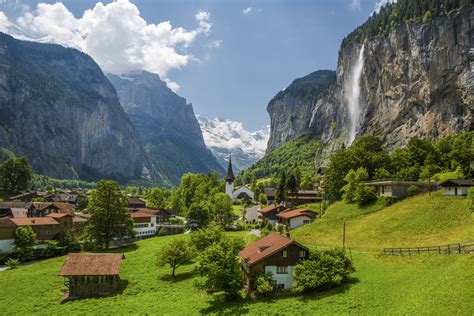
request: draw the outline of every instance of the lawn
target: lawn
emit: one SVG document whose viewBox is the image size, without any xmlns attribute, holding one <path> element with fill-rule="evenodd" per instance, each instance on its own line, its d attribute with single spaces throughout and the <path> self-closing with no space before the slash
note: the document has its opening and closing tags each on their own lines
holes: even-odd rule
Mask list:
<svg viewBox="0 0 474 316">
<path fill-rule="evenodd" d="M 245 301 L 222 303 L 220 299 L 197 290 L 192 284 L 199 277 L 193 272 L 194 264 L 178 268 L 176 280 L 170 277 L 170 269 L 165 267 L 157 267 L 155 263 L 155 251 L 174 238 L 188 238 L 182 235 L 147 239 L 123 250 L 126 258 L 123 262 L 120 276 L 129 283 L 122 293 L 110 297 L 81 300 L 60 304 L 60 290 L 64 289 L 62 277 L 56 276 L 64 261 L 64 257 L 42 261 L 13 270 L 0 272 L 0 314 L 115 314 L 152 314 L 185 315 L 205 313 L 230 314 L 315 314 L 345 314 L 349 313 L 368 314 L 415 314 L 446 314 L 450 313 L 470 315 L 474 312 L 474 255 L 438 256 L 417 256 L 402 258 L 390 258 L 355 252 L 351 253 L 357 270 L 350 283 L 340 288 L 317 295 L 284 295 L 251 302 Z"/>
<path fill-rule="evenodd" d="M 348 204 L 340 201 L 331 205 L 321 219 L 294 231 L 292 236 L 304 243 L 312 245 L 337 246 L 342 246 L 343 225 L 346 221 L 346 246 L 357 249 L 381 251 L 384 247 L 440 245 L 474 240 L 474 213 L 468 209 L 468 199 L 464 197 L 443 196 L 441 190 L 430 194 L 423 194 L 403 200 L 383 209 L 378 204 L 365 208 L 361 208 L 354 204 Z"/>
</svg>

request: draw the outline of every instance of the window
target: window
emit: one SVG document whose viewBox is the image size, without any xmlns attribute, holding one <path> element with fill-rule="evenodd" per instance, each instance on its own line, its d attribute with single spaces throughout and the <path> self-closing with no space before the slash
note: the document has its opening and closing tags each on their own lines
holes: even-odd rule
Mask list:
<svg viewBox="0 0 474 316">
<path fill-rule="evenodd" d="M 306 256 L 306 251 L 302 250 L 300 250 L 299 253 L 300 258 L 302 258 Z"/>
<path fill-rule="evenodd" d="M 288 273 L 287 268 L 287 266 L 277 266 L 277 272 L 275 273 L 280 274 L 286 274 Z"/>
<path fill-rule="evenodd" d="M 287 251 L 285 250 L 283 250 L 281 255 L 282 255 L 283 258 L 286 258 L 287 256 Z"/>
<path fill-rule="evenodd" d="M 303 223 L 309 223 L 311 221 L 309 220 L 303 220 Z"/>
</svg>

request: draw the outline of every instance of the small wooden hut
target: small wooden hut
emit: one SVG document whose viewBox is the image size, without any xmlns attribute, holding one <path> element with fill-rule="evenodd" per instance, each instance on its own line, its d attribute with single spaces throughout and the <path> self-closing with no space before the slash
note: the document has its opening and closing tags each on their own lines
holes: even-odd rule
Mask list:
<svg viewBox="0 0 474 316">
<path fill-rule="evenodd" d="M 121 262 L 124 257 L 123 253 L 96 254 L 90 253 L 70 253 L 58 275 L 65 277 L 65 284 L 68 289 L 68 298 L 82 298 L 109 295 L 117 291 L 120 286 L 120 280 L 119 273 Z"/>
</svg>

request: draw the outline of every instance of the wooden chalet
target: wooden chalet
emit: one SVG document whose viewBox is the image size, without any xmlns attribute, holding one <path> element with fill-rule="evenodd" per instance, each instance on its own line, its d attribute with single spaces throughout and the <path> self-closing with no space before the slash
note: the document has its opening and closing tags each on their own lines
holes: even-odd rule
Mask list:
<svg viewBox="0 0 474 316">
<path fill-rule="evenodd" d="M 293 273 L 294 267 L 300 260 L 306 260 L 309 256 L 309 250 L 304 246 L 289 238 L 276 233 L 270 233 L 270 234 L 255 242 L 246 246 L 246 247 L 238 253 L 242 260 L 246 274 L 248 283 L 248 287 L 253 290 L 255 278 L 262 273 L 272 273 L 273 287 L 281 289 L 290 289 L 294 281 Z"/>
<path fill-rule="evenodd" d="M 115 293 L 120 289 L 120 281 L 119 272 L 122 260 L 125 256 L 121 253 L 94 254 L 90 253 L 74 253 L 69 254 L 59 274 L 61 276 L 65 277 L 65 284 L 68 289 L 68 298 L 84 298 L 108 295 Z"/>
<path fill-rule="evenodd" d="M 289 229 L 293 229 L 301 226 L 308 223 L 313 222 L 315 215 L 312 211 L 304 209 L 294 209 L 292 210 L 287 210 L 282 212 L 277 215 L 278 219 L 278 224 L 284 225 Z"/>
<path fill-rule="evenodd" d="M 269 205 L 263 208 L 258 211 L 260 214 L 259 218 L 265 223 L 269 223 L 273 226 L 278 222 L 278 218 L 277 215 L 281 212 L 287 209 L 286 208 L 286 207 L 282 205 L 272 204 Z"/>
</svg>

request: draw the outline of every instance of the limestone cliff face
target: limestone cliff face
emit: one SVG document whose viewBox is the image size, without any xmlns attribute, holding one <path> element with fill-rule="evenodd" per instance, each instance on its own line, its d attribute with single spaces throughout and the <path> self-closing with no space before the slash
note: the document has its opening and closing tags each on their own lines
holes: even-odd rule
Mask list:
<svg viewBox="0 0 474 316">
<path fill-rule="evenodd" d="M 122 106 L 144 141 L 146 151 L 154 170 L 166 183 L 174 185 L 179 184 L 182 175 L 187 172 L 200 173 L 209 173 L 215 171 L 222 174 L 224 171 L 210 151 L 206 147 L 200 127 L 193 110 L 192 104 L 188 104 L 185 99 L 170 90 L 158 75 L 142 71 L 138 71 L 120 76 L 108 75 L 108 77 L 116 89 Z"/>
<path fill-rule="evenodd" d="M 0 33 L 0 147 L 11 151 L 17 156 L 27 156 L 35 172 L 59 178 L 81 178 L 91 180 L 102 178 L 112 178 L 123 181 L 149 175 L 142 145 L 138 135 L 121 107 L 114 89 L 95 62 L 88 56 L 76 50 L 54 45 L 19 41 L 7 35 Z"/>
<path fill-rule="evenodd" d="M 330 90 L 336 79 L 335 72 L 327 70 L 321 70 L 295 80 L 284 90 L 279 92 L 268 104 L 267 110 L 271 118 L 271 131 L 270 138 L 268 143 L 267 152 L 291 139 L 295 138 L 308 129 L 312 122 L 314 110 L 322 96 L 326 95 Z"/>
<path fill-rule="evenodd" d="M 349 142 L 349 133 L 351 129 L 351 117 L 349 109 L 350 82 L 354 77 L 354 68 L 363 44 L 363 66 L 360 78 L 360 94 L 358 100 L 360 114 L 354 119 L 356 136 L 369 134 L 381 137 L 389 150 L 406 145 L 411 137 L 435 138 L 449 134 L 473 129 L 474 97 L 474 34 L 473 30 L 474 10 L 472 6 L 448 17 L 438 17 L 426 23 L 401 25 L 392 30 L 388 34 L 363 43 L 343 44 L 340 49 L 335 83 L 329 86 L 328 93 L 310 102 L 299 102 L 291 98 L 283 98 L 278 102 L 271 100 L 268 109 L 272 120 L 269 147 L 273 148 L 305 132 L 322 139 L 327 151 L 336 148 L 335 143 Z M 278 104 L 278 111 L 273 109 Z"/>
</svg>

